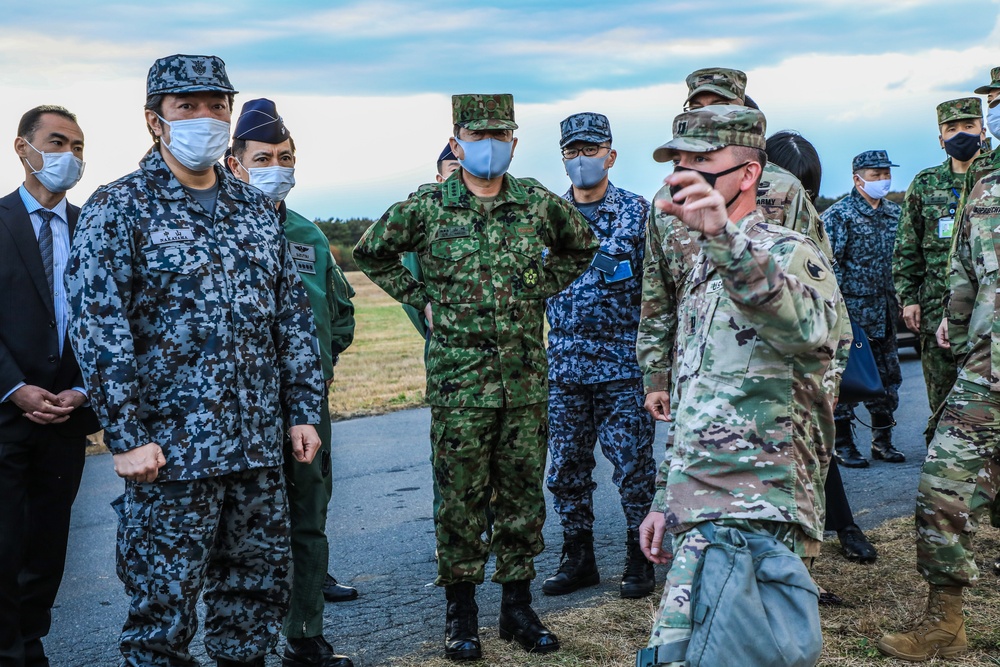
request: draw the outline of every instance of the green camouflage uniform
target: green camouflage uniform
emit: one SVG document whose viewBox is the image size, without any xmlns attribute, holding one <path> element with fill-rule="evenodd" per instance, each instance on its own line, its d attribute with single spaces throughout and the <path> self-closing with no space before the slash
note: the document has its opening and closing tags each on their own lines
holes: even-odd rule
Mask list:
<svg viewBox="0 0 1000 667">
<path fill-rule="evenodd" d="M 938 347 L 935 334 L 944 314 L 943 301 L 947 291 L 948 263 L 954 219 L 965 175 L 953 173 L 950 157 L 940 165 L 920 171 L 906 192 L 894 249 L 893 275 L 898 297 L 902 306 L 917 305 L 921 306 L 921 360 L 931 413 L 925 435 L 929 443 L 933 434 L 936 418 L 935 413 L 957 378 L 957 365 L 951 351 Z"/>
<path fill-rule="evenodd" d="M 906 193 L 897 233 L 893 259 L 893 276 L 899 302 L 902 306 L 919 305 L 921 309 L 920 339 L 921 343 L 921 360 L 931 413 L 925 432 L 926 442 L 930 444 L 937 422 L 937 412 L 957 378 L 958 365 L 951 350 L 938 347 L 936 340 L 936 331 L 944 315 L 944 299 L 947 292 L 949 268 L 948 264 L 955 218 L 966 175 L 952 171 L 952 160 L 949 156 L 942 164 L 924 170 L 917 174 Z M 938 125 L 969 118 L 982 120 L 981 104 L 979 98 L 963 98 L 942 103 L 937 108 Z"/>
<path fill-rule="evenodd" d="M 970 586 L 979 579 L 972 546 L 978 523 L 996 495 L 1000 474 L 1000 348 L 998 329 L 1000 260 L 1000 172 L 995 172 L 975 185 L 956 231 L 951 260 L 950 293 L 946 306 L 950 341 L 957 358 L 964 359 L 956 384 L 947 398 L 923 467 L 918 489 L 916 512 L 918 570 L 931 585 Z"/>
<path fill-rule="evenodd" d="M 469 191 L 463 180 L 464 169 L 459 169 L 446 182 L 426 187 L 389 209 L 361 238 L 353 254 L 360 268 L 392 297 L 419 310 L 432 303 L 433 327 L 428 351 L 426 400 L 432 407 L 431 436 L 435 476 L 443 498 L 436 517 L 438 550 L 438 585 L 483 581 L 487 549 L 479 537 L 485 528 L 486 486 L 493 486 L 495 519 L 492 548 L 498 559 L 493 580 L 502 583 L 534 578 L 533 558 L 544 548 L 541 533 L 545 512 L 542 484 L 547 443 L 547 365 L 543 337 L 545 299 L 566 287 L 586 269 L 599 246 L 585 219 L 570 204 L 535 181 L 504 175 L 501 191 L 489 208 Z M 455 96 L 455 119 L 473 130 L 489 127 L 470 119 L 486 117 L 486 123 L 514 116 L 509 96 Z M 400 262 L 399 254 L 417 251 L 424 281 L 417 281 Z"/>
<path fill-rule="evenodd" d="M 755 211 L 713 238 L 698 238 L 692 269 L 684 274 L 690 243 L 652 224 L 644 275 L 643 318 L 655 317 L 671 342 L 652 354 L 648 348 L 639 351 L 648 390 L 672 388 L 673 446 L 660 469 L 658 491 L 651 510 L 664 512 L 667 530 L 674 534 L 674 565 L 668 574 L 660 610 L 649 640 L 650 647 L 671 642 L 690 634 L 690 591 L 694 571 L 704 547 L 693 528 L 705 520 L 772 533 L 802 557 L 816 557 L 823 534 L 823 480 L 831 457 L 828 445 L 833 439 L 832 373 L 844 333 L 850 326 L 831 265 L 817 246 L 799 233 L 766 223 L 761 211 Z M 730 133 L 713 129 L 722 145 L 763 145 L 764 121 L 761 113 L 733 106 L 712 106 L 677 116 L 673 141 L 664 145 L 680 151 L 699 146 L 689 140 L 726 122 L 750 126 Z"/>
</svg>

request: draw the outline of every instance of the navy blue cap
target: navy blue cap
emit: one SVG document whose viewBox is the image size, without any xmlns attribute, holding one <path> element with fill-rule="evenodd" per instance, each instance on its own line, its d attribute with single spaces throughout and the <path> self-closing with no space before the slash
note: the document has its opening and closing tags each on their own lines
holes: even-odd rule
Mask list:
<svg viewBox="0 0 1000 667">
<path fill-rule="evenodd" d="M 444 161 L 457 161 L 458 159 L 452 151 L 450 144 L 446 144 L 443 150 L 437 160 L 438 164 Z"/>
<path fill-rule="evenodd" d="M 852 170 L 856 172 L 861 169 L 874 168 L 883 168 L 898 167 L 899 165 L 891 163 L 885 150 L 870 150 L 859 154 L 853 158 L 852 166 Z"/>
<path fill-rule="evenodd" d="M 234 129 L 233 138 L 242 140 L 253 141 L 271 144 L 279 144 L 289 139 L 290 135 L 281 118 L 277 112 L 275 102 L 264 98 L 248 101 L 244 104 Z"/>
</svg>

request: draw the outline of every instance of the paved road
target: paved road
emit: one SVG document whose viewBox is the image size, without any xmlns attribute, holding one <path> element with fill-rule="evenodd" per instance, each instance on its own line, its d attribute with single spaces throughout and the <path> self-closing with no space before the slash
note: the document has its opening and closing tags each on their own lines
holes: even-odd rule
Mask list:
<svg viewBox="0 0 1000 667">
<path fill-rule="evenodd" d="M 332 570 L 340 579 L 359 587 L 363 596 L 357 601 L 326 606 L 325 633 L 338 649 L 351 655 L 359 667 L 385 664 L 394 654 L 435 651 L 443 634 L 444 594 L 432 585 L 435 573 L 428 435 L 430 410 L 419 409 L 334 424 L 334 493 L 329 524 Z M 54 614 L 53 629 L 46 643 L 54 667 L 110 666 L 117 664 L 116 638 L 126 611 L 126 598 L 114 572 L 113 551 L 115 520 L 108 503 L 122 491 L 123 484 L 113 473 L 109 456 L 90 457 L 74 512 L 66 574 Z M 924 446 L 921 433 L 929 412 L 918 359 L 905 351 L 896 443 L 909 459 L 904 465 L 877 463 L 867 470 L 844 470 L 845 481 L 859 524 L 868 529 L 888 518 L 911 513 Z M 535 584 L 537 606 L 542 612 L 595 603 L 616 593 L 624 557 L 624 522 L 608 463 L 599 457 L 596 502 L 599 511 L 595 533 L 602 585 L 559 598 L 544 598 Z M 548 549 L 536 560 L 540 577 L 550 576 L 558 567 L 561 538 L 557 519 L 551 511 L 544 530 Z M 491 625 L 499 609 L 499 586 L 488 583 L 479 590 L 480 624 Z M 210 665 L 198 638 L 194 647 L 195 654 Z M 869 442 L 867 429 L 859 428 L 858 442 Z M 658 458 L 662 458 L 663 434 L 657 437 Z M 273 656 L 268 664 L 276 667 L 281 662 Z M 858 410 L 867 423 L 867 412 Z"/>
</svg>

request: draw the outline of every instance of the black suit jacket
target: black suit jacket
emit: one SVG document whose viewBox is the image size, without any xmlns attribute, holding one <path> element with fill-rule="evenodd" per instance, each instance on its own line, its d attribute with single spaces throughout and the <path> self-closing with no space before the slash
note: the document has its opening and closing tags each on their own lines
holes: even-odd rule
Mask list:
<svg viewBox="0 0 1000 667">
<path fill-rule="evenodd" d="M 41 387 L 55 394 L 67 389 L 84 386 L 82 376 L 68 339 L 64 341 L 64 349 L 60 356 L 53 300 L 49 290 L 37 240 L 29 216 L 18 190 L 0 199 L 0 398 L 21 382 Z M 35 428 L 44 428 L 57 437 L 78 437 L 98 431 L 100 427 L 92 410 L 86 407 L 76 408 L 65 423 L 40 427 L 26 418 L 18 407 L 9 400 L 0 403 L 0 442 L 15 442 L 27 438 Z M 67 214 L 71 237 L 79 214 L 79 207 L 67 205 Z"/>
</svg>

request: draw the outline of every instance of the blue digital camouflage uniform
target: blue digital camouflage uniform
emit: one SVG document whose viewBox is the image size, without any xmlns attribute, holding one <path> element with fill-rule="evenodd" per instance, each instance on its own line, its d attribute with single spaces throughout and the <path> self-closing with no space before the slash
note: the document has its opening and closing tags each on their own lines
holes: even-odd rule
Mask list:
<svg viewBox="0 0 1000 667">
<path fill-rule="evenodd" d="M 546 312 L 551 327 L 548 337 L 549 385 L 549 445 L 550 463 L 547 485 L 554 498 L 555 508 L 566 531 L 592 530 L 594 519 L 592 497 L 596 484 L 592 478 L 595 442 L 599 442 L 605 457 L 614 465 L 613 481 L 619 489 L 628 529 L 637 528 L 647 513 L 654 494 L 655 466 L 652 449 L 654 431 L 652 418 L 643 408 L 644 392 L 634 350 L 641 302 L 641 277 L 649 203 L 642 197 L 608 184 L 606 195 L 589 225 L 602 245 L 597 255 L 612 259 L 614 272 L 604 273 L 593 264 L 567 288 L 547 300 Z M 575 205 L 571 187 L 562 197 Z"/>
<path fill-rule="evenodd" d="M 898 405 L 898 393 L 901 377 L 896 340 L 896 320 L 898 308 L 892 273 L 893 253 L 901 207 L 885 198 L 874 210 L 854 187 L 850 193 L 821 214 L 833 247 L 834 268 L 851 320 L 866 331 L 886 393 L 885 397 L 864 402 L 874 419 L 885 418 L 891 425 L 892 415 Z M 856 404 L 842 403 L 836 407 L 836 419 L 849 419 Z"/>
<path fill-rule="evenodd" d="M 957 358 L 964 360 L 955 385 L 947 397 L 921 473 L 916 504 L 917 568 L 930 584 L 941 586 L 971 586 L 977 582 L 979 572 L 974 558 L 973 541 L 980 522 L 996 496 L 1000 478 L 1000 349 L 1000 284 L 1000 171 L 982 178 L 972 190 L 955 229 L 950 266 L 949 296 L 946 305 L 950 341 Z"/>
<path fill-rule="evenodd" d="M 116 455 L 153 441 L 162 448 L 166 461 L 155 483 L 127 483 L 126 494 L 114 503 L 119 516 L 118 571 L 132 600 L 119 644 L 127 665 L 194 665 L 187 647 L 197 627 L 195 606 L 200 591 L 206 604 L 205 642 L 209 655 L 247 662 L 273 649 L 289 597 L 290 582 L 287 502 L 281 470 L 284 426 L 319 423 L 323 381 L 312 313 L 272 204 L 257 189 L 241 183 L 215 164 L 218 189 L 214 218 L 184 190 L 155 147 L 140 161 L 140 169 L 98 190 L 82 209 L 65 278 L 71 307 L 70 335 L 87 382 L 89 397 L 104 426 L 106 444 Z"/>
</svg>

